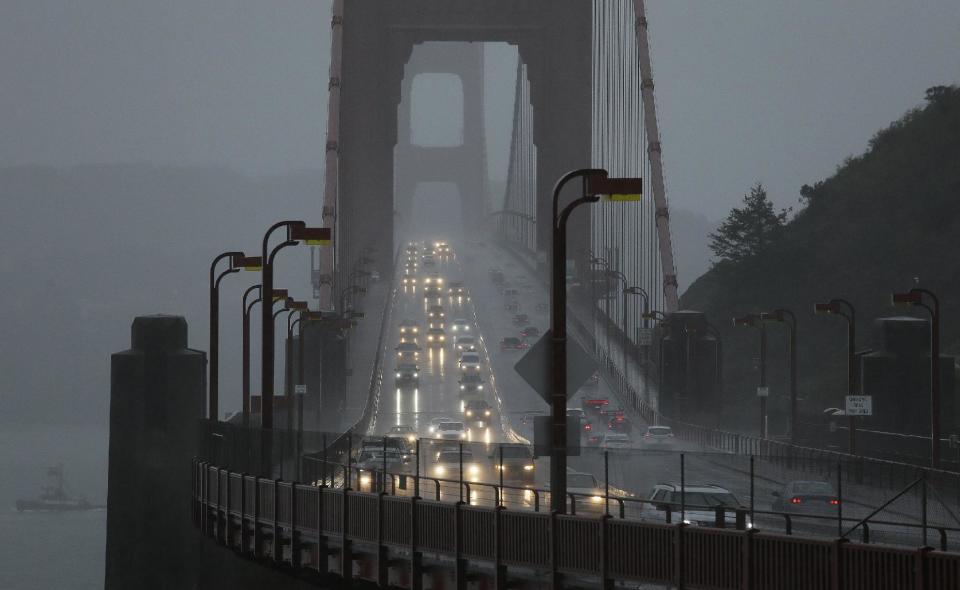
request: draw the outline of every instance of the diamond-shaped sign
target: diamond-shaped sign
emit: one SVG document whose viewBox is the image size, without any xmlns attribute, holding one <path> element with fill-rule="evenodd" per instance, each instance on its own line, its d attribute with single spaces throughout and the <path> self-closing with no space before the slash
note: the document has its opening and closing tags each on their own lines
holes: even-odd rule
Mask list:
<svg viewBox="0 0 960 590">
<path fill-rule="evenodd" d="M 515 370 L 547 403 L 551 403 L 552 348 L 553 350 L 552 331 L 547 330 L 542 336 L 515 365 Z M 572 397 L 584 382 L 593 375 L 597 369 L 597 365 L 584 349 L 575 340 L 567 338 L 567 398 Z"/>
</svg>

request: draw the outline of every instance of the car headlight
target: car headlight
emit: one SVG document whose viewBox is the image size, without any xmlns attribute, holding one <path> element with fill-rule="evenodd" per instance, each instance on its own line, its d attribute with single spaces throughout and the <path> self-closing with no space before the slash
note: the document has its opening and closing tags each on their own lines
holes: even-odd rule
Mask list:
<svg viewBox="0 0 960 590">
<path fill-rule="evenodd" d="M 461 438 L 466 438 L 467 434 L 466 432 L 461 432 L 460 437 Z"/>
<path fill-rule="evenodd" d="M 478 475 L 480 471 L 480 467 L 478 465 L 474 464 L 469 466 L 469 473 L 472 475 Z"/>
<path fill-rule="evenodd" d="M 462 391 L 466 389 L 466 386 L 462 384 L 460 386 L 460 390 Z"/>
<path fill-rule="evenodd" d="M 466 416 L 468 417 L 472 417 L 473 415 L 473 411 L 471 410 L 467 410 L 466 412 Z"/>
<path fill-rule="evenodd" d="M 359 480 L 361 485 L 365 485 L 369 486 L 370 485 L 372 480 L 370 476 L 366 474 L 362 474 L 364 475 L 361 475 Z"/>
<path fill-rule="evenodd" d="M 470 327 L 468 326 L 464 326 L 464 330 L 467 331 L 471 330 L 470 329 Z"/>
<path fill-rule="evenodd" d="M 489 410 L 485 410 L 485 416 L 488 417 L 491 415 L 491 411 Z"/>
<path fill-rule="evenodd" d="M 534 465 L 533 464 L 529 464 L 523 466 L 524 471 L 531 471 L 534 469 Z"/>
<path fill-rule="evenodd" d="M 458 331 L 458 326 L 454 325 L 453 327 L 452 325 L 452 331 Z"/>
<path fill-rule="evenodd" d="M 396 374 L 396 378 L 401 378 L 401 376 L 402 376 L 400 372 L 397 372 Z"/>
<path fill-rule="evenodd" d="M 414 378 L 418 378 L 419 377 L 419 373 L 418 372 L 414 372 L 413 375 Z"/>
<path fill-rule="evenodd" d="M 441 465 L 437 465 L 434 470 L 435 474 L 439 477 L 441 477 L 445 476 L 447 471 L 445 466 Z"/>
<path fill-rule="evenodd" d="M 483 390 L 483 386 L 484 385 L 480 384 L 476 386 L 478 390 Z"/>
<path fill-rule="evenodd" d="M 604 500 L 601 496 L 595 495 L 590 498 L 592 503 L 600 503 Z"/>
<path fill-rule="evenodd" d="M 416 436 L 412 435 L 409 435 L 407 438 L 408 442 L 413 443 L 417 442 L 416 441 Z"/>
<path fill-rule="evenodd" d="M 428 341 L 433 341 L 434 337 L 431 335 L 429 336 L 428 337 Z"/>
</svg>

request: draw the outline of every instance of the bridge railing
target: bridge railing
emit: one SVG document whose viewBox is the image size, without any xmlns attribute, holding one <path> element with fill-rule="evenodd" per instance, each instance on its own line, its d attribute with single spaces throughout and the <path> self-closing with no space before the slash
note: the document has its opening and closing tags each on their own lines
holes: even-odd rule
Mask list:
<svg viewBox="0 0 960 590">
<path fill-rule="evenodd" d="M 892 495 L 871 486 L 842 480 L 843 475 L 832 463 L 811 464 L 800 470 L 732 454 L 709 451 L 678 451 L 674 444 L 657 442 L 629 449 L 607 450 L 586 446 L 567 461 L 579 478 L 593 479 L 587 490 L 582 483 L 574 486 L 565 503 L 570 514 L 599 514 L 608 511 L 613 517 L 679 522 L 682 507 L 699 514 L 688 517 L 699 525 L 744 528 L 751 523 L 767 531 L 816 536 L 845 536 L 869 542 L 914 546 L 929 542 L 944 549 L 960 547 L 960 520 L 953 497 L 929 481 L 900 495 L 892 506 L 885 505 Z M 381 491 L 392 496 L 417 496 L 445 502 L 461 501 L 473 505 L 539 512 L 550 506 L 550 491 L 538 474 L 547 470 L 546 459 L 534 459 L 532 448 L 523 445 L 474 442 L 453 443 L 453 449 L 462 448 L 465 468 L 435 462 L 437 451 L 451 448 L 451 442 L 421 438 L 412 442 L 375 436 L 314 432 L 299 433 L 301 453 L 280 462 L 271 475 L 282 480 L 371 492 Z M 717 486 L 730 497 L 723 506 L 697 506 L 695 500 L 688 500 L 685 506 L 652 495 L 660 484 L 674 485 L 686 476 L 686 486 Z M 838 504 L 832 507 L 813 504 L 794 507 L 773 494 L 782 492 L 788 482 L 799 479 L 814 479 L 834 488 Z M 260 464 L 242 452 L 233 456 L 222 448 L 243 449 L 245 433 L 238 427 L 229 432 L 219 427 L 218 432 L 226 434 L 218 454 L 203 459 L 224 469 L 262 476 L 246 466 Z M 403 447 L 387 464 L 376 452 Z M 255 446 L 262 434 L 255 431 L 246 439 Z"/>
<path fill-rule="evenodd" d="M 364 492 L 344 487 L 296 484 L 241 474 L 195 460 L 192 495 L 195 526 L 219 542 L 252 557 L 283 566 L 328 573 L 330 551 L 342 553 L 340 576 L 354 578 L 354 557 L 365 552 L 378 562 L 374 581 L 386 588 L 391 567 L 407 568 L 411 578 L 423 575 L 422 552 L 455 560 L 433 566 L 453 568 L 458 582 L 465 581 L 471 564 L 480 576 L 478 564 L 492 565 L 497 572 L 524 570 L 597 579 L 606 587 L 616 583 L 655 583 L 726 589 L 760 587 L 772 590 L 792 588 L 865 590 L 879 588 L 954 590 L 960 580 L 960 554 L 925 549 L 908 549 L 859 544 L 840 539 L 811 539 L 747 530 L 687 526 L 680 523 L 658 523 L 598 516 L 549 514 Z"/>
</svg>

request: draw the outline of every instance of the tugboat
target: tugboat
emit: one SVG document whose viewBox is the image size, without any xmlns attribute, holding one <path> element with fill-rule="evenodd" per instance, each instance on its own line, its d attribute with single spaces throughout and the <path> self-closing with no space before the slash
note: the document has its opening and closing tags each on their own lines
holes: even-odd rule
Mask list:
<svg viewBox="0 0 960 590">
<path fill-rule="evenodd" d="M 50 479 L 50 485 L 42 486 L 39 498 L 33 499 L 17 499 L 16 504 L 17 511 L 44 511 L 51 512 L 82 511 L 103 508 L 102 506 L 92 504 L 83 496 L 71 494 L 64 479 L 62 463 L 47 469 L 47 475 Z"/>
</svg>

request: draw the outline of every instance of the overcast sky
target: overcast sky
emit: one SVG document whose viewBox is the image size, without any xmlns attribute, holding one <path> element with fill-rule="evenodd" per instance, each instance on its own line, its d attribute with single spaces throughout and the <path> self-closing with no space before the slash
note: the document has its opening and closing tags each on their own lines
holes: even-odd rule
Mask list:
<svg viewBox="0 0 960 590">
<path fill-rule="evenodd" d="M 323 152 L 329 39 L 329 0 L 2 0 L 0 8 L 0 165 L 138 162 L 226 165 L 250 175 L 319 167 Z M 719 219 L 756 180 L 766 183 L 779 204 L 795 205 L 798 187 L 829 175 L 845 156 L 862 151 L 871 134 L 921 101 L 924 88 L 960 80 L 960 3 L 955 0 L 877 0 L 713 1 L 652 0 L 648 3 L 669 196 L 673 204 Z M 490 120 L 504 119 L 490 130 L 495 147 L 502 144 L 512 105 L 513 69 L 510 51 L 488 51 Z M 503 153 L 493 153 L 493 165 L 502 167 Z"/>
</svg>

